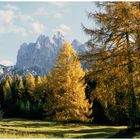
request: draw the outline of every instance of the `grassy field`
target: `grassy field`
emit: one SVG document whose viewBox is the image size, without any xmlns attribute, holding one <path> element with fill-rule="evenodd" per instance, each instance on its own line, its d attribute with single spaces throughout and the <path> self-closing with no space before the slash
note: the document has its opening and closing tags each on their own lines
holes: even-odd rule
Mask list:
<svg viewBox="0 0 140 140">
<path fill-rule="evenodd" d="M 126 126 L 121 126 L 117 127 L 113 126 L 97 126 L 93 125 L 75 124 L 65 124 L 53 122 L 49 122 L 34 120 L 35 121 L 23 119 L 2 119 L 4 120 L 0 121 L 0 138 L 105 138 L 110 137 L 115 134 L 120 130 L 122 130 L 126 128 Z"/>
</svg>

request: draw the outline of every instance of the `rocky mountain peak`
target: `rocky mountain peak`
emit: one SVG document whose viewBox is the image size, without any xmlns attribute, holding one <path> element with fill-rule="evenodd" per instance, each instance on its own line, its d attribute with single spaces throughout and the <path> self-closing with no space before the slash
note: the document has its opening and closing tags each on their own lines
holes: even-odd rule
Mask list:
<svg viewBox="0 0 140 140">
<path fill-rule="evenodd" d="M 31 43 L 27 44 L 28 43 L 23 43 L 20 47 L 19 51 L 18 52 L 17 58 L 17 62 L 15 67 L 17 68 L 24 69 L 22 68 L 27 69 L 34 68 L 39 69 L 40 74 L 47 74 L 52 69 L 54 64 L 55 64 L 56 57 L 60 49 L 63 45 L 65 43 L 65 39 L 63 35 L 59 32 L 55 33 L 57 34 L 54 34 L 52 41 L 51 40 L 48 36 L 42 35 L 40 35 L 37 39 L 35 43 Z M 83 53 L 85 50 L 86 45 L 81 43 L 77 40 L 73 40 L 72 43 L 72 44 L 74 48 L 77 52 L 79 54 Z"/>
<path fill-rule="evenodd" d="M 81 44 L 78 40 L 74 39 L 72 42 L 72 45 L 75 46 L 80 46 Z"/>
<path fill-rule="evenodd" d="M 54 34 L 53 39 L 54 43 L 59 46 L 63 45 L 65 41 L 64 37 L 60 32 L 56 32 L 58 33 Z"/>
<path fill-rule="evenodd" d="M 46 36 L 42 34 L 37 38 L 37 42 L 42 43 L 40 42 L 45 42 L 46 38 Z"/>
</svg>

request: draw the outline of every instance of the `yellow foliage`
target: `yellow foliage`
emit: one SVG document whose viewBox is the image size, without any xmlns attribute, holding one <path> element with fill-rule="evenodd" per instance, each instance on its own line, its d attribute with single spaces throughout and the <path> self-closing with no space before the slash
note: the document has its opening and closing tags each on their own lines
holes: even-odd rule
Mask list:
<svg viewBox="0 0 140 140">
<path fill-rule="evenodd" d="M 84 78 L 85 74 L 81 67 L 81 64 L 77 56 L 76 52 L 73 48 L 70 43 L 66 43 L 61 49 L 58 55 L 56 63 L 53 70 L 51 74 L 51 78 L 49 78 L 48 82 L 49 88 L 51 92 L 48 96 L 48 99 L 45 106 L 46 114 L 48 114 L 52 115 L 52 119 L 62 121 L 86 121 L 88 120 L 86 116 L 87 113 L 88 115 L 89 108 L 89 104 L 86 99 L 85 92 L 85 83 Z"/>
</svg>

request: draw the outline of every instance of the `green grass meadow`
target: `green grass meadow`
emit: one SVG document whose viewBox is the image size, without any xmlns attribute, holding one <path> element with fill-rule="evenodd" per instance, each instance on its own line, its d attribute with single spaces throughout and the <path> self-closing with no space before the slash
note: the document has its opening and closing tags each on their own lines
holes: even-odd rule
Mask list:
<svg viewBox="0 0 140 140">
<path fill-rule="evenodd" d="M 67 124 L 55 122 L 50 122 L 35 120 L 17 119 L 4 119 L 0 121 L 0 138 L 107 138 L 112 136 L 121 130 L 128 128 L 125 126 L 100 126 L 85 124 L 73 124 L 75 123 Z"/>
</svg>

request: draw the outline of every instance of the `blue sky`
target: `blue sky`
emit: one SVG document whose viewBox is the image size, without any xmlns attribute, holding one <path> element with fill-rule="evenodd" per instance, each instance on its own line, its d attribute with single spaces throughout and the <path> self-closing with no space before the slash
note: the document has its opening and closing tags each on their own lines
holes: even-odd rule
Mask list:
<svg viewBox="0 0 140 140">
<path fill-rule="evenodd" d="M 95 4 L 92 2 L 56 2 L 52 1 L 54 2 L 0 2 L 0 64 L 11 65 L 15 64 L 16 62 L 17 53 L 20 46 L 23 42 L 35 42 L 37 38 L 40 34 L 44 34 L 51 37 L 54 36 L 52 35 L 58 31 L 60 31 L 65 36 L 66 40 L 71 41 L 74 39 L 78 39 L 80 42 L 84 42 L 88 40 L 88 36 L 86 36 L 82 30 L 81 26 L 81 22 L 82 23 L 87 26 L 91 26 L 93 21 L 89 21 L 86 15 L 86 11 L 95 11 L 96 9 Z"/>
</svg>

